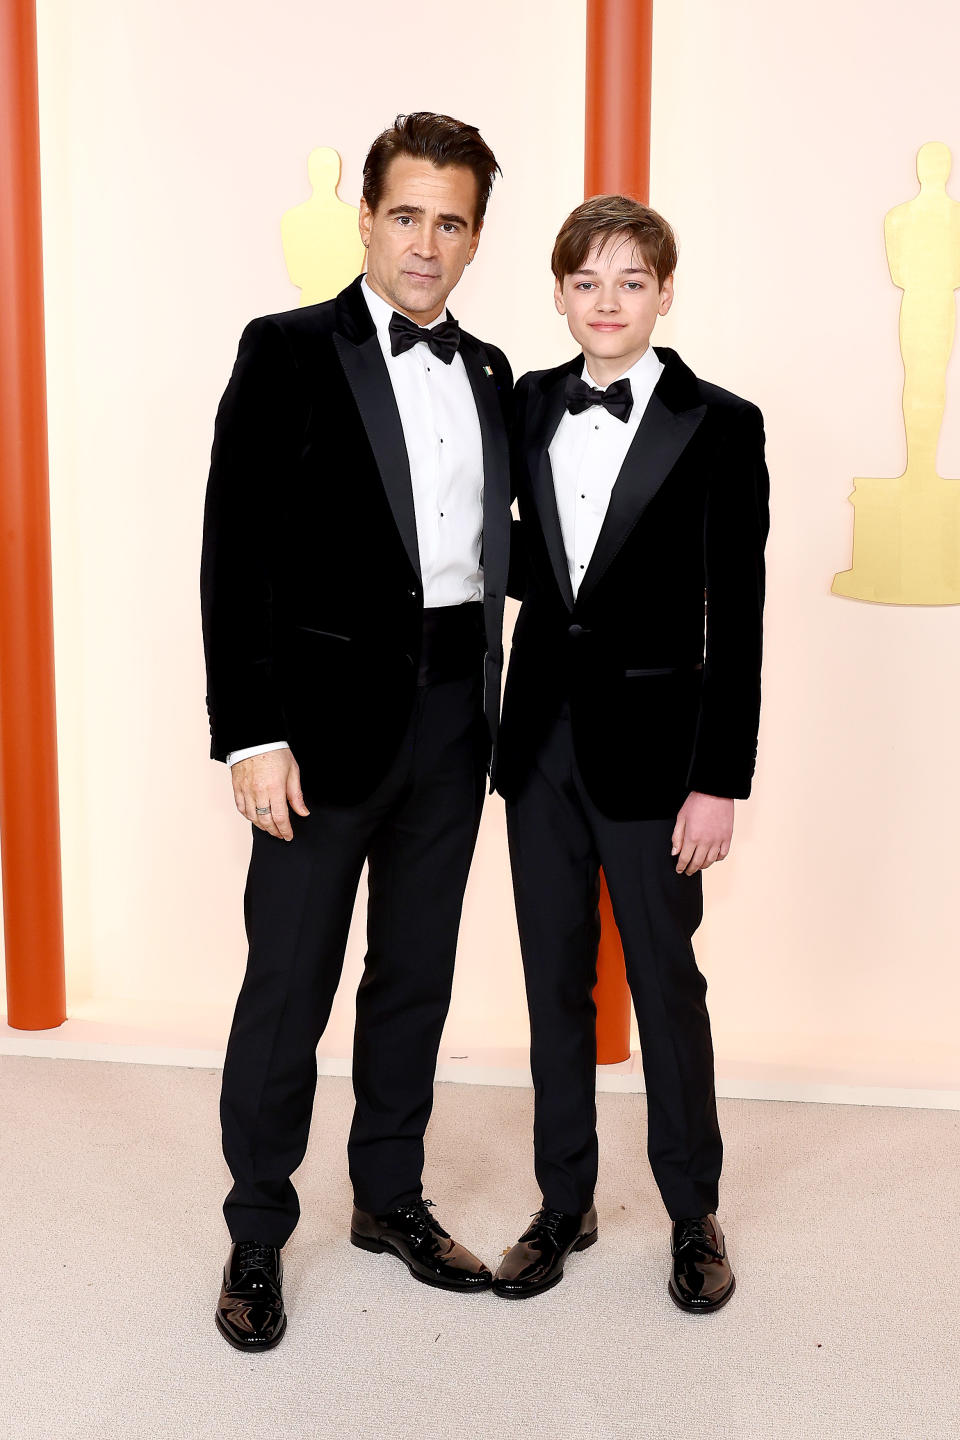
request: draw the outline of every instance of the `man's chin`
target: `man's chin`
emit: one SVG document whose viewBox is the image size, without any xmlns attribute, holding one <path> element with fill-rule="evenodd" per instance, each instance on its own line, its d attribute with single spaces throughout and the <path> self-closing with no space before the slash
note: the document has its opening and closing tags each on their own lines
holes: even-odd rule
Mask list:
<svg viewBox="0 0 960 1440">
<path fill-rule="evenodd" d="M 444 304 L 449 292 L 442 281 L 438 280 L 419 282 L 411 282 L 405 278 L 404 282 L 397 287 L 397 297 L 404 309 L 413 312 L 423 312 L 438 308 Z"/>
</svg>

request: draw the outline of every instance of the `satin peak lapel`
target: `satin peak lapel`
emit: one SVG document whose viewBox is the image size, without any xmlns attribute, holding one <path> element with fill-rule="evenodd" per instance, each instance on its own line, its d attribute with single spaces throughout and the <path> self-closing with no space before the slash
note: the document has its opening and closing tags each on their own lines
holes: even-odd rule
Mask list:
<svg viewBox="0 0 960 1440">
<path fill-rule="evenodd" d="M 403 430 L 387 368 L 376 332 L 358 344 L 335 331 L 334 343 L 369 440 L 398 531 L 415 574 L 421 579 L 420 561 L 411 477 Z"/>
<path fill-rule="evenodd" d="M 706 404 L 675 412 L 669 408 L 654 390 L 625 458 L 612 490 L 609 505 L 591 559 L 578 590 L 578 602 L 587 597 L 602 577 L 674 466 L 704 417 Z"/>
<path fill-rule="evenodd" d="M 486 358 L 481 348 L 464 335 L 460 351 L 475 400 L 481 433 L 483 466 L 483 562 L 485 589 L 501 597 L 505 591 L 509 545 L 509 516 L 510 494 L 508 437 L 497 393 L 497 383 L 490 368 L 485 366 Z"/>
<path fill-rule="evenodd" d="M 566 377 L 565 372 L 541 399 L 540 411 L 531 428 L 527 457 L 534 500 L 551 564 L 560 593 L 567 608 L 573 610 L 574 600 L 556 498 L 554 479 L 549 453 L 549 446 L 564 414 L 563 384 Z"/>
</svg>

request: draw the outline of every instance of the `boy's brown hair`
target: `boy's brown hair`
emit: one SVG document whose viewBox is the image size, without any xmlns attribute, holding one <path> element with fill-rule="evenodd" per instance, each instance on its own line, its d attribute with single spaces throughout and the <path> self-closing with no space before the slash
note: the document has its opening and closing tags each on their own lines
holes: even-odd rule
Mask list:
<svg viewBox="0 0 960 1440">
<path fill-rule="evenodd" d="M 380 134 L 369 149 L 363 168 L 362 194 L 371 210 L 376 212 L 382 193 L 387 170 L 392 159 L 402 156 L 427 160 L 439 168 L 456 165 L 471 170 L 477 182 L 476 227 L 482 222 L 493 184 L 495 174 L 500 168 L 493 153 L 483 140 L 477 128 L 446 115 L 429 112 L 415 112 L 397 116 L 394 124 Z"/>
<path fill-rule="evenodd" d="M 677 242 L 672 227 L 658 212 L 625 195 L 597 195 L 581 203 L 566 219 L 556 239 L 551 262 L 554 275 L 561 284 L 566 276 L 579 270 L 598 241 L 601 252 L 611 237 L 621 236 L 629 240 L 655 274 L 661 289 L 666 278 L 674 272 L 677 261 Z"/>
</svg>

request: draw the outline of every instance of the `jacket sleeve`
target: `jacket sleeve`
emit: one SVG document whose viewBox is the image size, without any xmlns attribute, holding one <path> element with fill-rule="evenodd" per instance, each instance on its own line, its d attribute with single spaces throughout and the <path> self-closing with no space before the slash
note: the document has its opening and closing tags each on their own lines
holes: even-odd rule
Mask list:
<svg viewBox="0 0 960 1440">
<path fill-rule="evenodd" d="M 757 407 L 748 403 L 732 417 L 728 438 L 708 492 L 704 525 L 704 550 L 706 581 L 706 634 L 704 668 L 697 733 L 687 781 L 689 790 L 730 798 L 748 798 L 755 768 L 759 722 L 763 611 L 765 588 L 764 548 L 769 528 L 769 478 L 765 461 L 763 416 Z"/>
<path fill-rule="evenodd" d="M 252 321 L 243 331 L 234 368 L 217 413 L 205 502 L 200 573 L 201 610 L 212 759 L 225 760 L 229 752 L 273 741 L 286 734 L 286 722 L 274 682 L 273 617 L 273 574 L 284 561 L 280 532 L 280 498 L 304 428 L 295 360 L 277 324 L 269 317 Z"/>
</svg>

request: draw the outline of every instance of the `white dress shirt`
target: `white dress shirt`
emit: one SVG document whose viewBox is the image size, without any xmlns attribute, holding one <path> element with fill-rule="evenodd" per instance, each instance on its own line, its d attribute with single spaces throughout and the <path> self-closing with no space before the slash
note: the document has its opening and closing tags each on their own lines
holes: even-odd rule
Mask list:
<svg viewBox="0 0 960 1440">
<path fill-rule="evenodd" d="M 651 345 L 620 378 L 630 380 L 634 406 L 626 423 L 598 404 L 574 414 L 566 410 L 548 448 L 566 556 L 574 598 L 588 566 L 608 508 L 612 489 L 664 366 Z M 581 378 L 602 391 L 608 388 L 594 381 L 585 360 Z"/>
<path fill-rule="evenodd" d="M 459 351 L 449 366 L 433 355 L 426 344 L 416 344 L 399 356 L 392 356 L 389 327 L 394 308 L 371 289 L 365 275 L 360 288 L 375 324 L 401 420 L 411 477 L 425 609 L 482 600 L 483 579 L 480 561 L 483 515 L 483 465 L 481 432 L 472 387 Z M 229 766 L 258 753 L 282 748 L 288 742 L 280 740 L 230 752 L 225 759 Z M 447 319 L 446 311 L 428 327 Z"/>
</svg>

